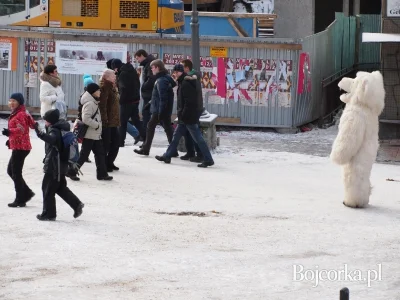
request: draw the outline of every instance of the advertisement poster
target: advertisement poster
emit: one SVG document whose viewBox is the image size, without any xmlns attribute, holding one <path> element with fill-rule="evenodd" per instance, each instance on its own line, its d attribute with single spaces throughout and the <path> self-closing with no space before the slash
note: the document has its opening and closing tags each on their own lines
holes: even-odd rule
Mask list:
<svg viewBox="0 0 400 300">
<path fill-rule="evenodd" d="M 44 56 L 45 44 L 42 39 L 39 49 L 39 44 L 38 40 L 30 40 L 25 40 L 25 63 L 24 86 L 36 88 L 38 85 L 38 76 L 44 69 L 47 64 L 55 64 L 55 44 L 54 40 L 47 41 L 47 51 L 46 62 Z M 38 52 L 40 49 L 40 61 L 38 58 Z"/>
<path fill-rule="evenodd" d="M 278 84 L 278 106 L 283 107 L 290 107 L 291 105 L 291 98 L 292 80 L 293 76 L 292 72 L 293 70 L 292 65 L 292 61 L 290 60 L 281 60 L 279 61 L 280 65 L 279 67 Z"/>
<path fill-rule="evenodd" d="M 203 96 L 203 99 L 208 91 L 215 91 L 217 82 L 217 68 L 213 66 L 213 61 L 212 57 L 200 57 L 200 72 Z M 163 53 L 163 57 L 162 59 L 164 63 L 167 70 L 172 74 L 173 67 L 177 64 L 181 63 L 185 59 L 192 60 L 190 55 Z"/>
<path fill-rule="evenodd" d="M 286 107 L 290 106 L 291 100 L 292 61 L 280 60 L 281 61 L 266 59 L 256 59 L 226 58 L 225 63 L 226 77 L 225 75 L 226 85 L 226 91 L 217 91 L 218 95 L 225 98 L 230 101 L 239 102 L 243 105 L 255 106 L 259 105 L 263 106 L 282 107 Z"/>
<path fill-rule="evenodd" d="M 127 62 L 127 44 L 109 43 L 61 41 L 56 41 L 56 63 L 59 73 L 72 74 L 80 74 L 101 75 L 106 66 L 106 63 L 109 59 L 116 58 L 120 59 L 123 63 Z"/>
<path fill-rule="evenodd" d="M 310 93 L 311 91 L 311 70 L 310 57 L 308 53 L 301 53 L 300 56 L 299 60 L 298 79 L 298 87 L 297 92 L 298 94 L 302 94 L 306 92 Z"/>
<path fill-rule="evenodd" d="M 13 38 L 0 38 L 0 70 L 9 70 L 9 71 L 18 69 L 17 68 L 17 58 L 18 44 L 17 39 Z"/>
</svg>

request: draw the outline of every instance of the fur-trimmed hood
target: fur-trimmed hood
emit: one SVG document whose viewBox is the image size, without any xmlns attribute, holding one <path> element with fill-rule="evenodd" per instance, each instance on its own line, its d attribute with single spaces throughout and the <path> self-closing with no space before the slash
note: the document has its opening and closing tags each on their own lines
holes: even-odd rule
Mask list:
<svg viewBox="0 0 400 300">
<path fill-rule="evenodd" d="M 54 88 L 58 88 L 56 87 L 61 86 L 62 82 L 60 78 L 55 76 L 49 75 L 43 72 L 40 75 L 40 80 L 45 82 L 49 82 Z"/>
</svg>

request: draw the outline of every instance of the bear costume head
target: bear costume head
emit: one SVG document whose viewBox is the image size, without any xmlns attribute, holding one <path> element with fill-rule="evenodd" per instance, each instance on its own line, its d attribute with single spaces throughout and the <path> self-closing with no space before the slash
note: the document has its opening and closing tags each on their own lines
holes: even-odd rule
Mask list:
<svg viewBox="0 0 400 300">
<path fill-rule="evenodd" d="M 375 71 L 371 73 L 362 71 L 358 71 L 355 79 L 345 77 L 340 81 L 338 85 L 340 89 L 345 91 L 346 93 L 341 95 L 340 98 L 341 101 L 347 104 L 352 104 L 357 105 L 366 106 L 372 110 L 374 114 L 379 115 L 382 113 L 384 106 L 384 102 L 385 94 L 383 78 L 379 71 Z"/>
</svg>

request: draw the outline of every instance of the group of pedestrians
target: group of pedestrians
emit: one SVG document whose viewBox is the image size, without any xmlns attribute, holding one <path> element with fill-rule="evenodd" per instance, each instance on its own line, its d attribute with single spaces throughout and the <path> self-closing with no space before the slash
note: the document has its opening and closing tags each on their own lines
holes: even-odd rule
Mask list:
<svg viewBox="0 0 400 300">
<path fill-rule="evenodd" d="M 181 159 L 201 163 L 197 166 L 204 168 L 214 165 L 213 159 L 206 143 L 202 136 L 199 125 L 199 120 L 203 107 L 203 102 L 199 72 L 194 71 L 191 60 L 185 60 L 180 64 L 175 65 L 172 76 L 168 73 L 163 62 L 151 56 L 141 49 L 135 53 L 135 59 L 142 66 L 141 79 L 131 63 L 124 63 L 119 59 L 109 60 L 98 83 L 94 82 L 90 75 L 83 75 L 84 90 L 79 99 L 78 121 L 83 122 L 87 130 L 81 142 L 81 148 L 77 164 L 80 170 L 86 162 L 90 162 L 89 156 L 92 151 L 95 158 L 97 180 L 108 181 L 114 179 L 108 173 L 120 170 L 115 164 L 120 147 L 124 147 L 127 133 L 133 136 L 136 144 L 143 140 L 143 145 L 133 151 L 141 155 L 149 155 L 157 124 L 164 128 L 169 145 L 163 156 L 155 156 L 157 160 L 170 163 L 172 157 L 179 157 L 177 147 L 181 138 L 185 137 L 187 152 Z M 78 172 L 70 165 L 66 148 L 63 143 L 63 132 L 71 132 L 71 126 L 67 121 L 67 111 L 62 84 L 55 65 L 47 65 L 40 76 L 41 81 L 40 92 L 41 109 L 40 114 L 45 123 L 45 130 L 41 131 L 38 124 L 26 110 L 23 94 L 18 93 L 12 94 L 9 101 L 11 112 L 8 122 L 8 128 L 2 132 L 8 139 L 6 146 L 13 151 L 6 171 L 14 182 L 16 198 L 8 207 L 25 207 L 35 194 L 23 179 L 22 172 L 25 159 L 31 151 L 29 128 L 34 129 L 38 137 L 45 142 L 44 175 L 42 186 L 43 198 L 43 212 L 36 217 L 40 220 L 47 221 L 56 219 L 55 195 L 58 194 L 73 210 L 75 219 L 81 215 L 84 205 L 67 186 L 66 176 L 75 181 L 80 181 Z M 174 131 L 171 120 L 174 100 L 174 89 L 177 85 L 177 99 L 178 123 Z M 142 121 L 139 115 L 139 105 L 143 98 Z"/>
</svg>

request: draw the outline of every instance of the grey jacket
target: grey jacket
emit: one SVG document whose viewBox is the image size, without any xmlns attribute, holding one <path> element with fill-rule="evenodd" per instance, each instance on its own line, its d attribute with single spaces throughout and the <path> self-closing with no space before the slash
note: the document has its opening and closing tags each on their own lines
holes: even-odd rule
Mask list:
<svg viewBox="0 0 400 300">
<path fill-rule="evenodd" d="M 83 104 L 82 111 L 82 121 L 89 127 L 84 138 L 88 139 L 97 140 L 101 140 L 102 127 L 102 123 L 100 111 L 98 104 L 99 103 L 96 99 L 92 97 L 93 96 L 86 91 L 82 96 L 81 101 L 82 106 Z M 92 118 L 97 109 L 97 112 L 93 119 Z"/>
</svg>

